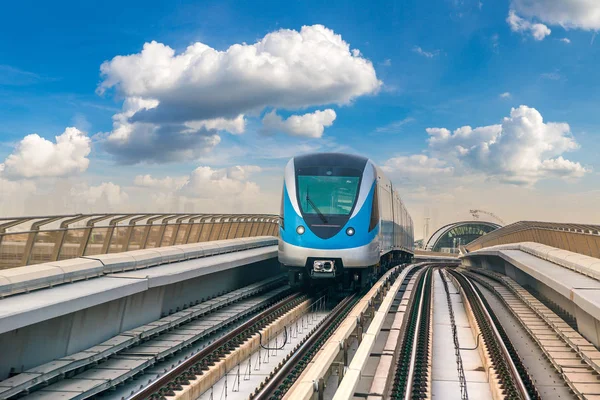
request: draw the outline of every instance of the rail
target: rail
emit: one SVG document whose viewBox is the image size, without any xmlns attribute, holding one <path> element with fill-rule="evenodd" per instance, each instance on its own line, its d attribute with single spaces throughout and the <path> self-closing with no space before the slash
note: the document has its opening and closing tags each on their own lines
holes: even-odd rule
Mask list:
<svg viewBox="0 0 600 400">
<path fill-rule="evenodd" d="M 593 257 L 600 258 L 600 225 L 593 225 L 561 223 L 530 221 L 521 221 L 503 227 L 478 238 L 465 246 L 466 250 L 469 252 L 492 246 L 506 244 L 524 242 L 534 242 L 586 255 Z"/>
<path fill-rule="evenodd" d="M 174 396 L 174 390 L 181 390 L 181 383 L 196 379 L 195 377 L 203 374 L 206 367 L 232 350 L 234 345 L 249 338 L 273 319 L 294 306 L 307 299 L 306 295 L 295 293 L 271 306 L 222 337 L 216 340 L 145 388 L 132 396 L 130 400 L 162 399 L 165 395 Z"/>
<path fill-rule="evenodd" d="M 497 377 L 508 398 L 518 398 L 528 400 L 541 398 L 531 379 L 503 329 L 499 324 L 495 316 L 488 309 L 488 305 L 472 282 L 459 272 L 449 270 L 448 272 L 454 277 L 461 287 L 470 304 L 478 324 L 482 330 L 482 337 L 488 348 L 491 360 L 497 373 Z"/>
<path fill-rule="evenodd" d="M 341 318 L 349 311 L 349 307 L 353 305 L 357 294 L 353 294 L 346 297 L 339 303 L 336 306 L 327 317 L 290 358 L 266 383 L 258 392 L 250 395 L 250 399 L 262 400 L 283 398 L 287 390 L 293 383 L 293 377 L 298 377 L 304 369 L 308 360 L 319 350 L 319 344 L 325 341 L 333 332 L 332 328 L 341 322 Z"/>
<path fill-rule="evenodd" d="M 259 236 L 278 236 L 278 216 L 265 214 L 127 214 L 83 214 L 0 218 L 0 269 L 10 268 L 87 256 L 210 241 Z"/>
<path fill-rule="evenodd" d="M 405 328 L 400 351 L 396 360 L 395 375 L 391 389 L 390 398 L 407 400 L 428 398 L 430 387 L 429 365 L 430 345 L 432 268 L 430 266 L 420 274 L 416 284 L 415 293 L 410 305 L 410 310 Z"/>
</svg>

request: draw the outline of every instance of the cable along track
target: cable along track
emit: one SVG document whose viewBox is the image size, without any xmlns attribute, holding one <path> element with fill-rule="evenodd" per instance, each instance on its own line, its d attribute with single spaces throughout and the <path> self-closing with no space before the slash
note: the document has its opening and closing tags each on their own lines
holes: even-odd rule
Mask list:
<svg viewBox="0 0 600 400">
<path fill-rule="evenodd" d="M 345 297 L 316 328 L 312 334 L 308 336 L 295 352 L 291 354 L 284 365 L 273 374 L 267 382 L 257 391 L 250 395 L 250 399 L 272 399 L 276 400 L 281 399 L 285 396 L 287 392 L 300 376 L 316 353 L 326 341 L 334 332 L 360 298 L 356 294 Z"/>
<path fill-rule="evenodd" d="M 600 352 L 596 348 L 549 308 L 509 277 L 503 276 L 490 271 L 482 271 L 477 273 L 467 272 L 465 274 L 495 294 L 520 323 L 544 354 L 574 394 L 581 399 L 600 399 Z"/>
<path fill-rule="evenodd" d="M 457 328 L 448 284 L 441 267 L 438 271 L 445 291 L 451 327 L 453 338 L 456 361 L 462 400 L 468 400 L 467 384 L 462 359 L 460 352 L 460 344 L 459 344 Z"/>
<path fill-rule="evenodd" d="M 184 385 L 189 385 L 196 377 L 201 375 L 213 365 L 242 344 L 262 328 L 291 309 L 307 299 L 307 296 L 297 293 L 289 296 L 273 305 L 209 345 L 193 356 L 188 359 L 141 391 L 132 396 L 131 400 L 154 399 L 162 399 L 166 396 L 174 396 L 176 391 L 182 390 Z"/>
<path fill-rule="evenodd" d="M 508 399 L 542 399 L 532 380 L 503 328 L 484 297 L 476 287 L 460 272 L 449 270 L 450 274 L 459 284 L 472 310 L 481 333 L 481 338 L 486 349 L 503 396 Z"/>
</svg>

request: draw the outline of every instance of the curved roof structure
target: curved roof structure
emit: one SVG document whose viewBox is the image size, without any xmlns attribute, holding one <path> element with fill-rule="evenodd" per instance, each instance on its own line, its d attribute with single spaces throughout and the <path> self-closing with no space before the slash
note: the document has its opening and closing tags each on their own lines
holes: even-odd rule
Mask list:
<svg viewBox="0 0 600 400">
<path fill-rule="evenodd" d="M 500 225 L 492 222 L 484 221 L 462 221 L 446 225 L 438 229 L 428 240 L 425 249 L 432 251 L 443 251 L 444 248 L 457 248 L 458 246 L 465 245 L 480 237 L 501 227 Z"/>
</svg>

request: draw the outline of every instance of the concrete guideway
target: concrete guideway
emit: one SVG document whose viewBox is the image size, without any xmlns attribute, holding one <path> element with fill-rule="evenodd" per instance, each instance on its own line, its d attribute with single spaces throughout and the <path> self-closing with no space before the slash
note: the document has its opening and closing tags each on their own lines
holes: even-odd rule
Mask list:
<svg viewBox="0 0 600 400">
<path fill-rule="evenodd" d="M 451 307 L 454 314 L 457 337 L 459 345 L 459 355 L 462 360 L 466 390 L 470 398 L 479 399 L 491 399 L 492 395 L 489 384 L 489 379 L 485 371 L 483 363 L 477 349 L 476 339 L 467 316 L 460 293 L 454 282 L 445 275 L 436 274 L 434 275 L 433 344 L 432 367 L 432 390 L 431 397 L 439 399 L 461 399 L 460 378 L 458 368 L 451 368 L 457 364 L 456 357 L 456 351 L 449 312 L 443 312 Z M 446 281 L 451 302 L 449 306 L 446 293 L 442 279 Z"/>
<path fill-rule="evenodd" d="M 510 278 L 487 271 L 479 271 L 480 274 L 470 274 L 474 279 L 496 295 L 519 321 L 536 344 L 542 351 L 567 385 L 578 398 L 587 398 L 591 396 L 600 396 L 600 352 L 589 342 L 550 309 Z"/>
<path fill-rule="evenodd" d="M 600 346 L 600 281 L 597 274 L 600 269 L 600 259 L 587 256 L 534 243 L 521 243 L 490 247 L 472 252 L 463 257 L 463 265 L 475 269 L 479 268 L 500 273 L 509 277 L 522 286 L 528 286 L 534 289 L 561 307 L 576 320 L 579 332 L 588 340 L 596 346 Z"/>
<path fill-rule="evenodd" d="M 214 256 L 251 249 L 277 245 L 277 239 L 272 237 L 258 237 L 244 239 L 220 240 L 204 243 L 198 243 L 152 249 L 92 256 L 87 256 L 66 260 L 9 269 L 0 270 L 0 298 L 42 288 L 51 288 L 58 285 L 105 276 L 116 273 L 141 269 Z M 152 276 L 165 275 L 163 271 L 152 270 Z M 188 265 L 184 265 L 179 271 L 184 271 L 190 269 Z M 140 278 L 140 273 L 134 275 L 122 276 Z M 207 266 L 203 264 L 192 269 L 202 268 Z M 211 259 L 225 262 L 229 259 Z"/>
<path fill-rule="evenodd" d="M 89 349 L 34 368 L 7 380 L 0 382 L 0 396 L 8 397 L 23 391 L 30 391 L 35 387 L 42 386 L 40 393 L 36 392 L 35 396 L 49 398 L 58 393 L 71 392 L 70 398 L 85 398 L 98 392 L 103 391 L 120 383 L 159 361 L 212 335 L 246 315 L 250 314 L 287 291 L 287 287 L 281 287 L 282 277 L 267 280 L 228 293 L 140 327 L 125 332 Z M 52 382 L 71 371 L 86 369 L 83 373 L 44 388 L 46 382 Z M 117 360 L 128 360 L 125 367 Z M 267 294 L 259 294 L 268 290 Z"/>
<path fill-rule="evenodd" d="M 537 243 L 523 242 L 482 248 L 453 259 L 445 257 L 388 271 L 363 297 L 355 301 L 330 328 L 330 333 L 292 385 L 285 399 L 381 399 L 388 395 L 402 365 L 410 359 L 408 395 L 414 398 L 503 398 L 506 379 L 519 375 L 522 382 L 510 387 L 510 396 L 526 388 L 533 398 L 600 398 L 600 259 Z M 239 324 L 241 314 L 252 312 L 262 304 L 247 284 L 276 274 L 279 269 L 274 237 L 217 241 L 79 258 L 0 271 L 0 343 L 0 374 L 23 372 L 0 382 L 0 398 L 35 388 L 29 398 L 86 398 L 119 385 L 115 395 L 126 397 L 153 382 L 207 346 L 220 327 L 225 334 Z M 198 373 L 193 380 L 190 373 L 162 388 L 191 399 L 227 392 L 229 397 L 247 395 L 275 369 L 265 368 L 250 378 L 250 366 L 256 366 L 258 342 L 253 338 L 208 372 Z M 265 327 L 272 339 L 266 338 L 263 344 L 283 341 L 283 326 L 290 327 L 307 310 L 296 308 L 295 314 Z M 291 349 L 310 336 L 295 330 L 297 340 L 284 343 Z M 277 351 L 271 360 L 286 363 L 290 353 Z M 403 351 L 411 357 L 399 361 Z M 45 382 L 52 383 L 46 389 L 39 386 Z M 317 319 L 329 321 L 323 313 Z M 414 336 L 406 336 L 414 328 Z"/>
<path fill-rule="evenodd" d="M 399 268 L 395 267 L 386 273 L 358 302 L 352 309 L 329 339 L 325 342 L 318 352 L 308 365 L 301 375 L 283 397 L 285 399 L 311 399 L 317 390 L 323 395 L 322 391 L 327 387 L 339 387 L 334 382 L 342 378 L 333 375 L 332 366 L 341 358 L 342 364 L 352 356 L 347 350 L 353 337 L 361 343 L 364 336 L 362 332 L 365 328 L 366 319 L 373 321 L 379 321 L 386 313 L 376 315 L 376 305 L 381 305 L 384 300 L 384 295 L 389 292 L 390 279 L 394 276 L 397 281 Z M 358 348 L 354 355 L 360 357 L 356 360 L 364 360 L 369 354 L 377 332 L 367 332 L 367 343 L 363 349 Z M 357 367 L 349 372 L 355 376 Z M 385 307 L 392 301 L 388 300 Z M 329 380 L 335 380 L 328 385 Z"/>
<path fill-rule="evenodd" d="M 124 253 L 99 256 L 104 268 L 130 270 L 123 272 L 110 272 L 89 280 L 81 280 L 13 295 L 0 300 L 0 352 L 3 356 L 0 365 L 0 379 L 6 379 L 10 373 L 20 373 L 50 361 L 65 358 L 98 345 L 122 333 L 196 305 L 205 300 L 251 283 L 280 273 L 276 257 L 275 237 L 231 240 L 229 244 L 212 243 L 212 250 L 227 248 L 231 252 L 205 256 L 207 243 L 172 249 L 162 248 L 160 253 L 153 251 L 144 251 L 162 259 L 168 256 L 171 263 L 141 269 L 144 261 L 153 264 L 157 261 L 141 254 L 134 256 Z M 13 269 L 9 271 L 40 267 L 36 265 Z M 102 358 L 104 353 L 98 347 L 98 357 Z M 122 344 L 125 348 L 129 344 L 125 339 Z M 195 254 L 202 257 L 191 259 Z"/>
</svg>

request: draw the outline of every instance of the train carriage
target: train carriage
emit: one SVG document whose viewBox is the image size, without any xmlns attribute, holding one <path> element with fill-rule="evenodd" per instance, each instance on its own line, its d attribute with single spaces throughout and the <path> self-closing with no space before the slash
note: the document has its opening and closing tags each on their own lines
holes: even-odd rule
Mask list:
<svg viewBox="0 0 600 400">
<path fill-rule="evenodd" d="M 336 153 L 319 153 L 300 156 L 291 159 L 285 167 L 280 220 L 280 233 L 278 257 L 281 264 L 289 269 L 290 283 L 294 285 L 338 282 L 349 288 L 367 285 L 394 262 L 409 261 L 413 252 L 413 221 L 388 177 L 370 160 L 360 156 Z"/>
</svg>

